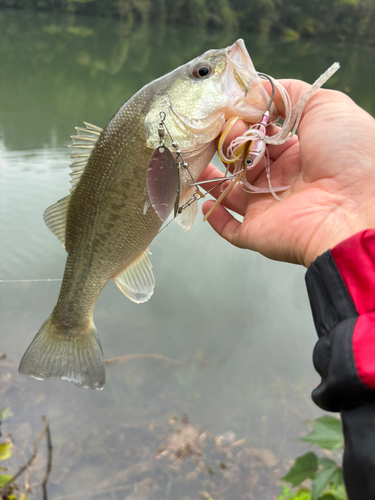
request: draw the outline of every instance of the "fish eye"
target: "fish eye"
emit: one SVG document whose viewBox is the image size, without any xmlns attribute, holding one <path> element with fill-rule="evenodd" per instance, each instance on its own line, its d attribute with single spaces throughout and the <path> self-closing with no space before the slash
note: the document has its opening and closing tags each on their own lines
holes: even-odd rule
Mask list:
<svg viewBox="0 0 375 500">
<path fill-rule="evenodd" d="M 201 61 L 194 66 L 191 71 L 192 76 L 198 79 L 206 78 L 210 76 L 212 74 L 213 68 L 212 64 L 207 61 Z"/>
</svg>

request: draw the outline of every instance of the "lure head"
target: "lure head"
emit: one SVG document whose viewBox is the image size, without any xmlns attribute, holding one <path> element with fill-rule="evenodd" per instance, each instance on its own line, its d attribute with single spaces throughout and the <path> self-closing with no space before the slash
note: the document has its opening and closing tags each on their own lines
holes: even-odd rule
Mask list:
<svg viewBox="0 0 375 500">
<path fill-rule="evenodd" d="M 265 148 L 266 146 L 264 140 L 255 140 L 250 143 L 248 151 L 245 156 L 244 164 L 245 170 L 252 170 L 260 161 L 263 157 L 265 152 Z"/>
<path fill-rule="evenodd" d="M 247 170 L 251 170 L 260 162 L 264 155 L 266 150 L 266 144 L 264 138 L 266 134 L 266 128 L 270 113 L 266 112 L 263 117 L 261 123 L 250 128 L 250 130 L 257 130 L 258 138 L 251 141 L 248 146 L 244 159 L 244 168 Z"/>
</svg>

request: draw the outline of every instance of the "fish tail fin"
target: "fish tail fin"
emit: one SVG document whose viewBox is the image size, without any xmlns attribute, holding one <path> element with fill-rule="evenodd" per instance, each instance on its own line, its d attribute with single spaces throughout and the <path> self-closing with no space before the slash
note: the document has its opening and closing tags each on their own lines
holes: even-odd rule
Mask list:
<svg viewBox="0 0 375 500">
<path fill-rule="evenodd" d="M 102 389 L 105 383 L 105 364 L 99 336 L 93 323 L 83 332 L 69 335 L 50 316 L 42 326 L 22 358 L 19 368 L 19 373 L 29 375 L 37 379 L 58 378 L 67 380 L 82 388 Z"/>
</svg>

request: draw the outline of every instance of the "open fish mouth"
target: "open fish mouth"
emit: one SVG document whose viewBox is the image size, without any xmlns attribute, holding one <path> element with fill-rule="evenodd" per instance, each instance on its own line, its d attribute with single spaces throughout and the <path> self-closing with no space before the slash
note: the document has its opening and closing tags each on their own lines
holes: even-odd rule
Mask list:
<svg viewBox="0 0 375 500">
<path fill-rule="evenodd" d="M 253 69 L 253 64 L 247 50 L 243 39 L 238 39 L 232 46 L 228 47 L 228 51 L 227 53 L 230 60 L 235 64 L 239 66 L 243 66 L 247 71 L 249 67 Z"/>
<path fill-rule="evenodd" d="M 254 67 L 243 40 L 239 39 L 231 46 L 227 50 L 227 58 L 228 64 L 227 73 L 223 79 L 225 90 L 231 98 L 233 107 L 232 112 L 229 109 L 226 114 L 226 120 L 235 114 L 252 122 L 257 121 L 267 109 L 269 103 L 270 97 L 266 91 L 259 76 Z M 276 120 L 278 116 L 276 106 L 272 104 L 270 112 L 270 121 Z"/>
</svg>

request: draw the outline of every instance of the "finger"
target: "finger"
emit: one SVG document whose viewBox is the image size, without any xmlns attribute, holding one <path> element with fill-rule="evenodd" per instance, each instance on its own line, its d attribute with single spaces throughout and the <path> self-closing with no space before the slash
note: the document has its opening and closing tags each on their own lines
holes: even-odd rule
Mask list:
<svg viewBox="0 0 375 500">
<path fill-rule="evenodd" d="M 270 159 L 274 161 L 278 160 L 278 158 L 291 148 L 295 146 L 299 141 L 297 136 L 295 135 L 283 144 L 279 145 L 268 145 L 268 150 Z"/>
<path fill-rule="evenodd" d="M 216 178 L 223 177 L 223 172 L 216 168 L 211 162 L 206 168 L 201 175 L 198 180 L 198 182 L 205 181 Z M 201 187 L 205 189 L 206 191 L 213 187 L 217 184 L 217 180 L 215 182 L 202 185 Z"/>
<path fill-rule="evenodd" d="M 227 152 L 227 148 L 228 148 L 233 139 L 242 135 L 246 132 L 248 127 L 247 126 L 243 120 L 238 120 L 232 127 L 227 136 L 224 142 L 223 148 L 225 153 Z M 228 124 L 228 122 L 226 122 L 223 127 L 222 129 L 222 133 L 224 133 Z"/>
<path fill-rule="evenodd" d="M 208 221 L 212 227 L 219 235 L 225 239 L 230 243 L 236 246 L 240 246 L 239 241 L 239 231 L 241 226 L 241 222 L 237 221 L 225 208 L 220 205 L 216 208 L 216 210 L 209 216 Z M 202 209 L 204 215 L 209 211 L 214 203 L 213 201 L 208 201 L 203 204 Z"/>
<path fill-rule="evenodd" d="M 305 82 L 300 80 L 286 79 L 282 79 L 277 81 L 282 84 L 288 93 L 292 104 L 292 106 L 310 89 L 311 85 Z M 280 115 L 285 119 L 285 107 L 284 102 L 281 95 L 276 87 L 275 89 L 274 102 Z M 269 94 L 271 96 L 272 88 L 271 83 L 267 81 L 263 82 L 264 86 Z"/>
<path fill-rule="evenodd" d="M 260 182 L 256 182 L 259 178 L 264 170 L 264 160 L 254 168 L 254 169 L 247 173 L 247 181 L 252 184 L 256 183 L 258 187 L 267 187 L 268 185 L 267 178 L 265 174 L 264 175 Z M 227 186 L 230 181 L 226 181 L 221 184 L 216 180 L 211 183 L 204 184 L 199 187 L 203 188 L 206 191 L 210 191 L 210 193 L 215 199 L 219 198 L 223 191 Z M 210 163 L 200 177 L 198 181 L 206 181 L 212 179 L 223 178 L 223 173 Z M 248 193 L 247 193 L 237 184 L 225 199 L 240 198 L 240 205 L 247 200 Z M 231 207 L 230 209 L 237 210 Z"/>
<path fill-rule="evenodd" d="M 242 216 L 245 216 L 248 206 L 266 201 L 268 203 L 274 201 L 269 192 L 262 193 L 250 192 L 244 190 L 243 186 L 237 183 L 233 188 L 222 200 L 221 205 L 232 211 L 237 213 Z M 212 186 L 213 190 L 208 193 L 217 199 L 221 196 L 223 191 L 228 185 L 230 181 L 227 181 L 223 184 L 218 184 L 217 181 L 207 184 L 203 186 L 207 191 L 209 190 L 208 186 Z M 258 172 L 256 177 L 247 180 L 256 187 L 268 188 L 268 182 L 266 174 L 263 166 L 262 172 Z M 285 182 L 284 176 L 279 172 L 276 171 L 271 174 L 273 186 L 276 190 L 278 186 L 289 185 L 289 182 Z M 207 174 L 209 178 L 215 177 L 217 173 L 221 173 L 212 165 L 208 166 L 209 171 Z M 258 165 L 251 174 L 255 174 L 255 170 L 262 165 Z M 200 179 L 203 180 L 203 174 Z"/>
<path fill-rule="evenodd" d="M 270 159 L 274 161 L 278 159 L 282 154 L 297 143 L 299 139 L 296 134 L 287 141 L 283 144 L 279 145 L 268 145 L 268 151 Z M 267 136 L 271 137 L 277 134 L 281 129 L 281 127 L 274 124 L 272 124 L 267 127 Z"/>
<path fill-rule="evenodd" d="M 242 135 L 246 132 L 248 127 L 244 121 L 238 120 L 233 126 L 229 132 L 224 142 L 223 147 L 224 153 L 227 154 L 227 149 L 234 138 Z M 269 155 L 272 160 L 275 160 L 298 141 L 298 138 L 295 134 L 292 138 L 285 143 L 281 145 L 272 145 L 268 146 Z M 267 127 L 267 135 L 272 136 L 280 131 L 281 127 L 272 124 Z M 223 127 L 222 132 L 224 133 L 228 122 L 226 122 Z"/>
<path fill-rule="evenodd" d="M 248 194 L 244 192 L 242 188 L 237 184 L 227 196 L 220 202 L 225 206 L 243 216 L 245 213 L 248 202 Z M 228 185 L 229 181 L 227 181 L 223 184 L 218 184 L 218 181 L 214 181 L 212 184 L 210 183 L 200 186 L 211 193 L 208 193 L 217 199 L 221 196 L 222 192 Z M 208 180 L 213 178 L 222 177 L 222 173 L 215 167 L 211 163 L 209 165 L 198 180 Z"/>
</svg>

